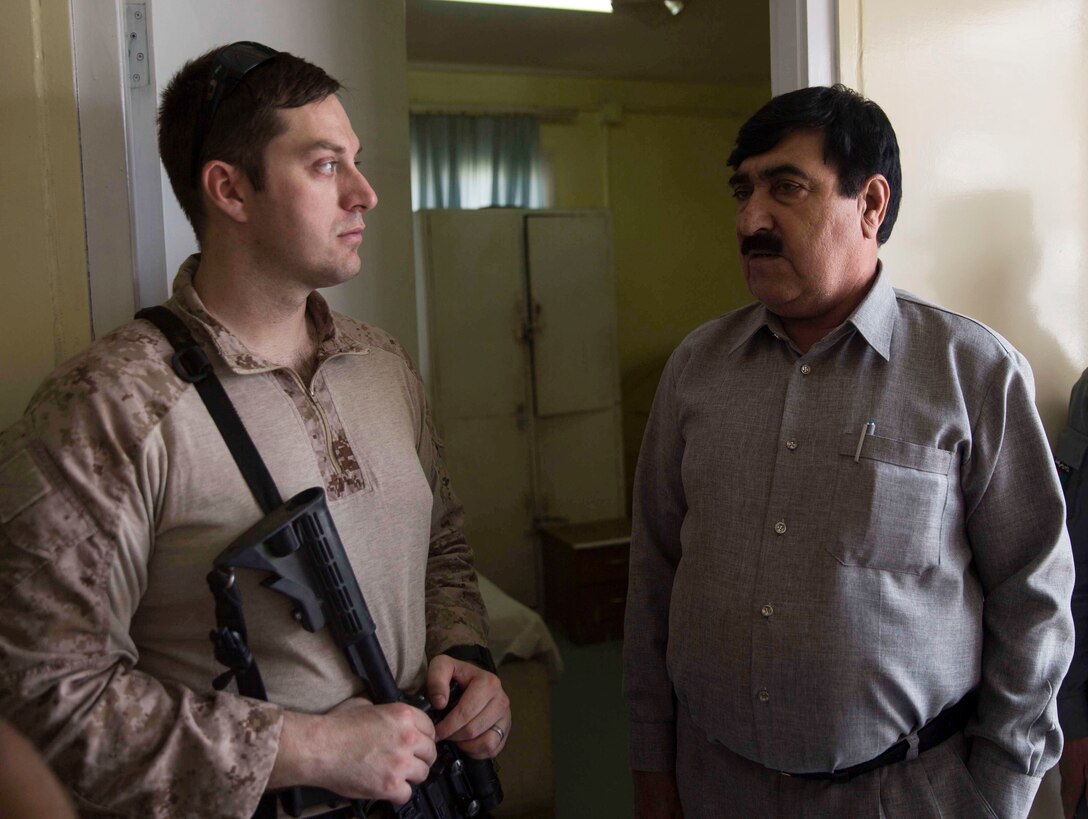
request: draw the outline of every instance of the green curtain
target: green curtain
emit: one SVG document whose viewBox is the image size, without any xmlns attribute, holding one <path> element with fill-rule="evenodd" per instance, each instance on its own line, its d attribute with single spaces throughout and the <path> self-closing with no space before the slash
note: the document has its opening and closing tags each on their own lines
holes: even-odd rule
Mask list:
<svg viewBox="0 0 1088 819">
<path fill-rule="evenodd" d="M 413 114 L 410 119 L 411 143 L 412 197 L 414 210 L 435 208 L 468 209 L 496 206 L 535 208 L 545 207 L 546 188 L 539 144 L 539 121 L 530 115 L 486 116 Z"/>
</svg>

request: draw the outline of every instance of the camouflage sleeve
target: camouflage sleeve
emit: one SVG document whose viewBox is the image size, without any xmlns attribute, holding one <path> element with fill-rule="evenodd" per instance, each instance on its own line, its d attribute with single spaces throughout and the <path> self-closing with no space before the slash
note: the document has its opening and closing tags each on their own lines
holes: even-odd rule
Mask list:
<svg viewBox="0 0 1088 819">
<path fill-rule="evenodd" d="M 431 532 L 426 581 L 426 655 L 431 658 L 454 645 L 488 645 L 488 621 L 473 565 L 473 554 L 463 535 L 463 507 L 452 490 L 441 452 L 441 443 L 435 433 L 428 409 L 422 396 L 422 383 L 419 382 L 420 427 L 419 457 L 433 493 Z"/>
<path fill-rule="evenodd" d="M 127 502 L 117 498 L 117 483 L 89 468 L 76 484 L 59 468 L 56 451 L 28 432 L 25 420 L 0 435 L 0 713 L 31 738 L 72 793 L 82 815 L 117 815 L 146 817 L 201 816 L 248 816 L 254 810 L 274 763 L 283 716 L 278 707 L 228 694 L 201 695 L 134 670 L 135 652 L 127 626 L 140 597 L 139 587 L 115 588 L 116 566 L 130 545 L 122 533 L 130 524 L 121 519 L 145 503 L 135 490 Z M 102 503 L 87 503 L 88 484 L 98 478 Z M 110 457 L 87 459 L 101 469 Z"/>
</svg>

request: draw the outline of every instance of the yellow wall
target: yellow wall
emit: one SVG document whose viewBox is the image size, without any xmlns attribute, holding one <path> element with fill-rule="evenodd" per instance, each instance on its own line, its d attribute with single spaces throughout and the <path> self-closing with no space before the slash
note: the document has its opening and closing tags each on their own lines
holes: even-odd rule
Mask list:
<svg viewBox="0 0 1088 819">
<path fill-rule="evenodd" d="M 737 127 L 770 96 L 769 84 L 751 87 L 600 80 L 558 76 L 409 70 L 409 95 L 413 107 L 464 105 L 466 110 L 521 108 L 569 109 L 574 116 L 541 125 L 541 146 L 550 159 L 555 189 L 554 206 L 564 208 L 607 208 L 612 210 L 620 366 L 623 386 L 624 426 L 629 485 L 649 406 L 665 359 L 682 338 L 700 323 L 751 300 L 740 275 L 733 230 L 733 205 L 726 183 L 731 172 L 725 164 Z"/>
<path fill-rule="evenodd" d="M 68 7 L 66 3 L 19 0 L 5 5 L 4 24 L 0 31 L 0 181 L 0 246 L 4 253 L 3 293 L 0 305 L 0 429 L 17 420 L 37 384 L 56 364 L 78 351 L 91 340 L 77 125 L 72 69 Z"/>
</svg>

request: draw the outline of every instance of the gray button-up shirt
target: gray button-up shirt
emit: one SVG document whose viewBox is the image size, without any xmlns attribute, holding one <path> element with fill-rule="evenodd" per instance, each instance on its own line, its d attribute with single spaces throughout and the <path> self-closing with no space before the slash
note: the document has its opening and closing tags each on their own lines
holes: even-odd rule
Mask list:
<svg viewBox="0 0 1088 819">
<path fill-rule="evenodd" d="M 636 481 L 625 653 L 625 689 L 631 712 L 631 762 L 636 770 L 669 770 L 674 765 L 674 696 L 712 740 L 773 769 L 800 772 L 836 770 L 869 760 L 926 723 L 976 686 L 981 690 L 970 767 L 981 791 L 999 812 L 1030 801 L 1042 773 L 1056 761 L 1062 744 L 1053 702 L 1071 654 L 1070 594 L 1073 574 L 1060 490 L 1037 413 L 1030 367 L 1008 342 L 975 321 L 896 291 L 882 274 L 850 319 L 802 355 L 771 313 L 756 303 L 710 322 L 692 333 L 673 354 L 663 374 L 642 447 Z"/>
</svg>

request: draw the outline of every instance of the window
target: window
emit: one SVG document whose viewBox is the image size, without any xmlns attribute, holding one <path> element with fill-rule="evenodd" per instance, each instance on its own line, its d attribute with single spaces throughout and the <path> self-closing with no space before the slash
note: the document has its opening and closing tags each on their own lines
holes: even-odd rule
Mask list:
<svg viewBox="0 0 1088 819">
<path fill-rule="evenodd" d="M 464 115 L 412 114 L 411 121 L 412 198 L 414 210 L 431 208 L 470 209 L 494 206 L 541 208 L 548 205 L 545 163 L 539 147 L 539 120 L 531 115 L 472 116 Z"/>
</svg>

